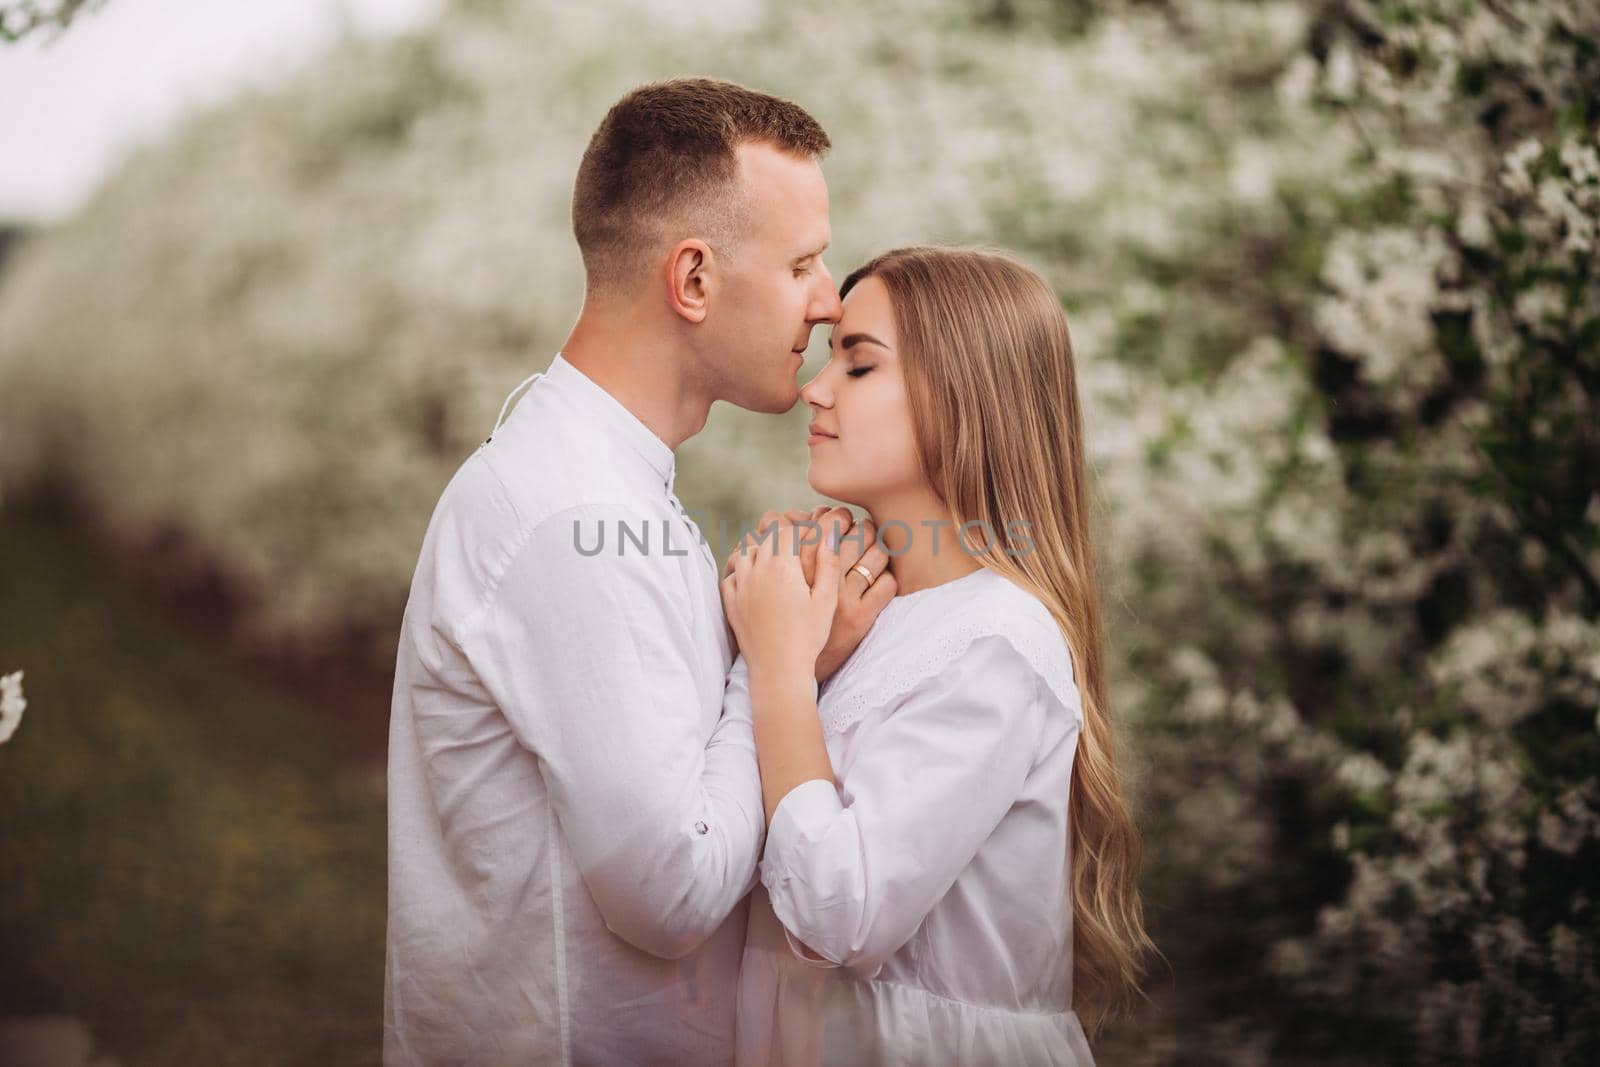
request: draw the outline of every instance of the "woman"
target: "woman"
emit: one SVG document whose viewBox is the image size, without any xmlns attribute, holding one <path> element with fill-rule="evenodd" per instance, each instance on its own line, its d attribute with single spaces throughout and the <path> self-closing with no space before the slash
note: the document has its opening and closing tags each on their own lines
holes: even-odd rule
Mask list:
<svg viewBox="0 0 1600 1067">
<path fill-rule="evenodd" d="M 1037 275 L 1009 258 L 975 251 L 912 248 L 883 254 L 848 277 L 828 364 L 801 393 L 813 412 L 809 482 L 820 493 L 866 508 L 879 544 L 841 578 L 837 538 L 818 551 L 814 589 L 781 534 L 734 558 L 722 595 L 742 653 L 729 682 L 727 713 L 752 716 L 769 826 L 759 886 L 754 896 L 738 1001 L 738 1057 L 741 1064 L 894 1063 L 1091 1064 L 1082 1018 L 1092 1029 L 1136 991 L 1147 940 L 1136 885 L 1140 847 L 1115 760 L 1092 557 L 1080 414 L 1067 322 L 1053 293 Z M 818 692 L 811 681 L 843 581 L 861 597 L 883 582 L 895 593 L 860 646 Z"/>
</svg>

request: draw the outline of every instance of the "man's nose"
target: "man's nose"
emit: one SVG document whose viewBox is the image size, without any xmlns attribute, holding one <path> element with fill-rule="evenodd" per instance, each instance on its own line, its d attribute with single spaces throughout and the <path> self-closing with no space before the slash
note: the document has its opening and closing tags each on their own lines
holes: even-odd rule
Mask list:
<svg viewBox="0 0 1600 1067">
<path fill-rule="evenodd" d="M 814 313 L 811 317 L 811 321 L 832 323 L 837 323 L 842 315 L 842 304 L 831 275 L 824 266 L 820 272 L 819 283 L 821 291 L 814 303 Z"/>
</svg>

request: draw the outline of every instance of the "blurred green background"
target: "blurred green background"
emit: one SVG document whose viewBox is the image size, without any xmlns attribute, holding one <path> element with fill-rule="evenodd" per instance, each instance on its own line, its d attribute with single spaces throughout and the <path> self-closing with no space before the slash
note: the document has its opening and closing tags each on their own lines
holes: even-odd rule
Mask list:
<svg viewBox="0 0 1600 1067">
<path fill-rule="evenodd" d="M 378 1057 L 384 918 L 382 742 L 397 623 L 431 505 L 517 381 L 547 363 L 577 312 L 582 282 L 567 209 L 577 158 L 607 105 L 634 84 L 683 72 L 724 76 L 801 101 L 830 130 L 835 276 L 884 248 L 917 241 L 1012 248 L 1056 286 L 1074 329 L 1097 490 L 1123 749 L 1146 838 L 1145 899 L 1166 962 L 1150 979 L 1151 1002 L 1096 1043 L 1102 1062 L 1140 1064 L 1593 1062 L 1600 1053 L 1600 294 L 1594 266 L 1600 187 L 1600 9 L 1589 2 L 928 0 L 567 4 L 457 0 L 427 27 L 386 40 L 348 39 L 285 86 L 236 95 L 135 154 L 70 218 L 6 233 L 0 256 L 0 673 L 24 668 L 30 710 L 0 759 L 0 1021 L 68 1016 L 120 1063 L 364 1063 Z M 708 529 L 815 499 L 804 483 L 803 412 L 760 418 L 722 406 L 680 453 L 679 493 Z"/>
</svg>

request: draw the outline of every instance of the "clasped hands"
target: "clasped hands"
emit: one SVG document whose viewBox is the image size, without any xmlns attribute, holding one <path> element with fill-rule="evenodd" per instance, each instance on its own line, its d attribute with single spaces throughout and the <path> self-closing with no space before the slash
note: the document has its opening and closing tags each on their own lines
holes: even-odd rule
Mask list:
<svg viewBox="0 0 1600 1067">
<path fill-rule="evenodd" d="M 888 556 L 876 539 L 876 529 L 869 518 L 857 524 L 849 509 L 824 505 L 809 511 L 765 512 L 755 532 L 746 535 L 730 554 L 722 573 L 721 594 L 731 639 L 754 672 L 803 672 L 820 683 L 832 675 L 865 636 L 880 611 L 895 596 L 895 578 L 887 572 Z M 836 548 L 829 546 L 829 537 L 837 535 Z"/>
</svg>

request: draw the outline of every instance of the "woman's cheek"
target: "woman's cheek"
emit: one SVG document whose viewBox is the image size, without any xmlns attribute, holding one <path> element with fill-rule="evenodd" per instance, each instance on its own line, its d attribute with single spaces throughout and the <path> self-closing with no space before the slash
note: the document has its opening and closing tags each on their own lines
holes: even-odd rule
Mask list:
<svg viewBox="0 0 1600 1067">
<path fill-rule="evenodd" d="M 910 442 L 902 442 L 890 427 L 881 427 L 869 432 L 851 443 L 844 456 L 850 481 L 864 491 L 875 493 L 896 489 L 905 484 L 916 467 L 914 450 L 908 453 L 905 447 Z"/>
<path fill-rule="evenodd" d="M 916 474 L 918 467 L 914 429 L 903 403 L 881 413 L 875 433 L 878 445 L 878 455 L 884 476 L 898 485 L 904 484 Z"/>
</svg>

